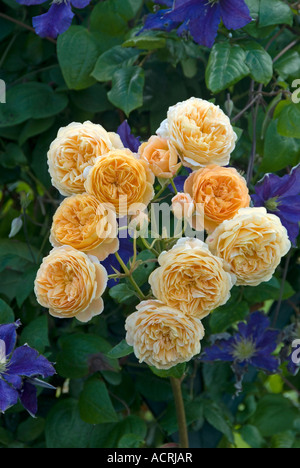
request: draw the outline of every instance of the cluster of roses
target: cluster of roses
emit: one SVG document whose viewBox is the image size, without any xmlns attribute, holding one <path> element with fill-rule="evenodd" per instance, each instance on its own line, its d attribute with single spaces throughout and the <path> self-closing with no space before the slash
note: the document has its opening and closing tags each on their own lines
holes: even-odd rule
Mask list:
<svg viewBox="0 0 300 468">
<path fill-rule="evenodd" d="M 56 317 L 75 317 L 84 323 L 103 311 L 102 295 L 107 285 L 108 274 L 100 262 L 119 249 L 117 218 L 129 213 L 132 206 L 147 206 L 153 198 L 155 176 L 167 179 L 174 177 L 182 165 L 194 171 L 186 179 L 183 193 L 176 194 L 172 201 L 175 217 L 186 217 L 193 227 L 198 217 L 204 220 L 203 228 L 209 233 L 205 243 L 197 239 L 181 238 L 173 248 L 159 256 L 159 267 L 151 274 L 149 281 L 155 299 L 144 300 L 126 320 L 127 342 L 132 346 L 138 359 L 158 368 L 167 369 L 179 363 L 188 361 L 199 352 L 204 330 L 201 320 L 218 307 L 227 303 L 234 284 L 255 286 L 270 279 L 281 260 L 291 246 L 286 230 L 277 216 L 267 213 L 266 208 L 251 208 L 246 180 L 233 168 L 227 167 L 237 138 L 228 118 L 219 107 L 201 99 L 192 98 L 169 109 L 167 118 L 149 142 L 143 143 L 135 154 L 125 147 L 117 134 L 106 132 L 101 126 L 90 123 L 74 124 L 60 130 L 48 153 L 49 169 L 53 184 L 66 197 L 55 214 L 50 239 L 54 249 L 44 261 L 37 275 L 35 289 L 38 301 Z"/>
</svg>

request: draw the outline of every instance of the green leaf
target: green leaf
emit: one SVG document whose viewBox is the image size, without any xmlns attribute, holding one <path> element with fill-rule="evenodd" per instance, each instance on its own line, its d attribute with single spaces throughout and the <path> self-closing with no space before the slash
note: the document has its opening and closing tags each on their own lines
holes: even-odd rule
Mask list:
<svg viewBox="0 0 300 468">
<path fill-rule="evenodd" d="M 293 76 L 298 77 L 300 72 L 300 56 L 299 52 L 290 50 L 285 53 L 280 59 L 276 61 L 274 65 L 275 69 L 283 80 L 286 80 L 289 76 Z"/>
<path fill-rule="evenodd" d="M 45 420 L 42 418 L 30 418 L 25 421 L 20 423 L 17 430 L 17 436 L 18 440 L 19 440 L 26 443 L 26 442 L 30 442 L 35 440 L 36 439 L 43 433 L 45 425 Z"/>
<path fill-rule="evenodd" d="M 64 78 L 69 89 L 79 90 L 87 88 L 95 83 L 95 79 L 90 76 L 94 68 L 98 55 L 98 49 L 94 38 L 90 32 L 86 28 L 79 26 L 72 26 L 64 33 L 58 37 L 57 50 L 58 59 Z"/>
<path fill-rule="evenodd" d="M 241 435 L 244 441 L 253 448 L 261 448 L 264 444 L 264 440 L 261 435 L 259 431 L 255 426 L 250 425 L 246 425 L 241 428 Z"/>
<path fill-rule="evenodd" d="M 47 448 L 77 448 L 75 449 L 83 448 L 87 448 L 89 444 L 90 438 L 93 428 L 90 424 L 85 423 L 80 417 L 77 401 L 72 399 L 65 399 L 55 404 L 48 414 L 46 421 L 45 432 Z"/>
<path fill-rule="evenodd" d="M 118 421 L 118 418 L 111 401 L 105 383 L 97 377 L 92 377 L 85 382 L 83 390 L 80 395 L 79 404 L 80 415 L 82 420 L 90 424 L 98 424 Z"/>
<path fill-rule="evenodd" d="M 71 92 L 71 99 L 74 104 L 80 109 L 84 111 L 94 113 L 103 112 L 109 110 L 113 108 L 111 104 L 107 98 L 107 91 L 104 85 L 97 82 L 96 84 L 84 90 Z"/>
<path fill-rule="evenodd" d="M 246 53 L 244 49 L 237 45 L 231 45 L 226 42 L 218 43 L 213 46 L 210 56 L 205 75 L 207 87 L 214 93 L 218 93 L 223 90 L 233 85 L 245 77 L 249 75 L 250 71 L 246 63 Z"/>
<path fill-rule="evenodd" d="M 250 304 L 263 302 L 267 300 L 273 299 L 274 300 L 278 300 L 280 295 L 281 283 L 275 276 L 269 282 L 263 283 L 261 285 L 254 287 L 244 287 L 243 292 L 244 299 L 248 301 Z M 288 282 L 285 282 L 283 297 L 284 300 L 292 296 L 295 292 Z"/>
<path fill-rule="evenodd" d="M 288 137 L 300 138 L 300 104 L 296 104 L 290 103 L 290 105 L 285 105 L 279 114 L 279 115 L 275 114 L 278 118 L 277 131 L 278 129 L 279 134 L 283 136 Z"/>
<path fill-rule="evenodd" d="M 26 343 L 30 346 L 34 348 L 41 353 L 43 353 L 46 347 L 49 346 L 48 331 L 48 319 L 46 315 L 37 318 L 34 320 L 22 330 L 21 337 L 21 345 Z"/>
<path fill-rule="evenodd" d="M 280 122 L 272 121 L 267 130 L 264 143 L 264 155 L 259 169 L 264 172 L 275 172 L 285 168 L 290 165 L 293 166 L 297 165 L 300 160 L 300 143 L 294 138 L 283 136 L 276 131 Z M 283 125 L 287 126 L 287 122 L 283 123 L 281 119 L 281 129 Z"/>
<path fill-rule="evenodd" d="M 1 273 L 0 278 L 0 294 L 2 294 L 10 300 L 16 299 L 18 307 L 22 306 L 24 302 L 33 291 L 34 287 L 34 281 L 36 277 L 37 271 L 37 266 L 27 266 L 22 273 L 8 269 Z"/>
<path fill-rule="evenodd" d="M 225 331 L 231 326 L 236 323 L 244 320 L 249 312 L 249 307 L 247 303 L 243 301 L 238 303 L 230 303 L 217 309 L 211 314 L 210 321 L 210 325 L 213 333 L 220 333 Z"/>
<path fill-rule="evenodd" d="M 1 299 L 0 300 L 0 324 L 2 324 L 11 323 L 15 321 L 14 313 L 13 311 L 6 302 Z"/>
<path fill-rule="evenodd" d="M 234 443 L 234 439 L 232 431 L 227 421 L 224 416 L 220 410 L 220 408 L 213 403 L 207 401 L 204 405 L 204 416 L 207 421 L 216 429 L 226 436 L 230 443 Z"/>
<path fill-rule="evenodd" d="M 166 46 L 166 39 L 157 35 L 157 33 L 145 33 L 147 34 L 143 34 L 136 36 L 135 36 L 127 40 L 123 43 L 123 47 L 135 47 L 139 49 L 154 50 L 158 49 L 163 48 Z"/>
<path fill-rule="evenodd" d="M 137 258 L 137 262 L 144 262 L 138 266 L 138 267 L 133 273 L 134 280 L 136 281 L 139 286 L 143 285 L 147 282 L 150 275 L 155 269 L 157 266 L 157 262 L 151 260 L 155 260 L 156 258 L 155 254 L 149 251 L 145 250 L 138 254 Z"/>
<path fill-rule="evenodd" d="M 126 434 L 135 435 L 138 439 L 142 440 L 146 437 L 147 429 L 146 423 L 141 419 L 134 415 L 132 415 L 117 423 L 113 424 L 98 425 L 95 427 L 90 439 L 90 448 L 115 448 L 119 446 L 119 443 Z"/>
<path fill-rule="evenodd" d="M 7 104 L 3 106 L 0 106 L 0 127 L 10 127 L 24 122 L 32 118 L 35 119 L 42 119 L 54 116 L 62 111 L 66 108 L 68 101 L 67 97 L 63 94 L 55 93 L 51 87 L 43 83 L 29 82 L 14 86 L 8 89 L 7 94 Z"/>
<path fill-rule="evenodd" d="M 122 340 L 122 341 L 107 353 L 107 356 L 111 358 L 116 359 L 127 356 L 133 352 L 133 347 L 128 345 L 126 341 L 127 340 Z"/>
<path fill-rule="evenodd" d="M 132 67 L 122 68 L 114 74 L 112 82 L 112 88 L 108 95 L 108 97 L 111 103 L 118 108 L 124 111 L 127 116 L 134 110 L 142 106 L 143 104 L 143 93 L 145 77 L 144 76 L 144 70 L 140 67 L 130 66 Z"/>
<path fill-rule="evenodd" d="M 181 363 L 167 370 L 158 369 L 154 367 L 150 367 L 151 371 L 156 375 L 159 377 L 164 378 L 168 378 L 173 377 L 179 379 L 185 374 L 186 367 L 186 363 Z"/>
<path fill-rule="evenodd" d="M 24 126 L 19 136 L 18 143 L 22 146 L 28 139 L 45 132 L 47 130 L 52 126 L 54 122 L 54 118 L 52 117 L 48 117 L 50 118 L 40 119 L 32 119 L 27 122 Z"/>
<path fill-rule="evenodd" d="M 269 437 L 283 432 L 292 428 L 294 421 L 298 415 L 298 411 L 289 400 L 281 395 L 269 394 L 259 399 L 256 411 L 250 423 L 255 426 L 264 437 Z"/>
<path fill-rule="evenodd" d="M 97 61 L 94 69 L 91 75 L 98 81 L 111 81 L 115 72 L 121 68 L 125 68 L 133 65 L 139 56 L 140 52 L 132 48 L 127 49 L 121 46 L 115 46 L 102 54 Z"/>
<path fill-rule="evenodd" d="M 259 26 L 263 27 L 280 24 L 287 24 L 291 26 L 293 23 L 293 13 L 289 5 L 284 2 L 280 0 L 260 0 L 259 21 Z"/>
<path fill-rule="evenodd" d="M 62 337 L 59 342 L 61 349 L 57 356 L 57 362 L 56 367 L 57 371 L 62 377 L 69 378 L 81 378 L 88 375 L 90 366 L 89 359 L 101 352 L 105 354 L 110 350 L 111 347 L 107 341 L 100 337 L 92 334 L 87 335 L 82 333 L 76 333 L 69 336 Z"/>
<path fill-rule="evenodd" d="M 269 83 L 272 78 L 273 74 L 273 64 L 271 56 L 265 50 L 260 44 L 254 41 L 245 41 L 240 44 L 246 52 L 246 64 L 250 71 L 250 75 L 252 79 L 256 81 L 265 85 Z"/>
<path fill-rule="evenodd" d="M 109 291 L 109 295 L 118 303 L 127 303 L 131 304 L 132 300 L 136 298 L 136 294 L 134 290 L 128 285 L 124 283 L 121 283 L 117 285 L 112 287 Z"/>
<path fill-rule="evenodd" d="M 11 169 L 16 167 L 17 166 L 23 166 L 27 165 L 27 160 L 21 148 L 17 145 L 13 143 L 10 143 L 6 145 L 5 152 L 1 152 L 0 155 L 0 162 L 3 167 Z"/>
<path fill-rule="evenodd" d="M 141 437 L 135 434 L 131 434 L 129 433 L 122 436 L 118 443 L 118 448 L 140 448 L 144 441 Z"/>
</svg>

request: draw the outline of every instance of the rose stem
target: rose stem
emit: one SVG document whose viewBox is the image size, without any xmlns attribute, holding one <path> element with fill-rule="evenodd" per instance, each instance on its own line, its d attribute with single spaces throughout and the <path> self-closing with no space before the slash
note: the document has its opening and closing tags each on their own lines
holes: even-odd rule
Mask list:
<svg viewBox="0 0 300 468">
<path fill-rule="evenodd" d="M 170 378 L 174 397 L 178 426 L 179 434 L 180 448 L 189 448 L 188 432 L 187 429 L 186 418 L 184 404 L 182 395 L 181 384 L 181 380 L 173 377 Z"/>
<path fill-rule="evenodd" d="M 131 283 L 137 292 L 138 295 L 141 300 L 145 300 L 146 298 L 145 296 L 135 281 L 132 275 L 132 274 L 123 261 L 119 255 L 117 251 L 115 254 L 115 255 L 117 259 L 124 271 L 126 275 L 129 279 Z"/>
</svg>

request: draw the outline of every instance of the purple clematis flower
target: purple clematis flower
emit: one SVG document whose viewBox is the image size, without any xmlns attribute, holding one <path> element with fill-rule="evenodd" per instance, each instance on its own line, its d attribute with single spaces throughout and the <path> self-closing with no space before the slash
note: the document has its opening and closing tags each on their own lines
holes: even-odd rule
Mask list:
<svg viewBox="0 0 300 468">
<path fill-rule="evenodd" d="M 71 25 L 74 15 L 72 10 L 72 6 L 79 9 L 83 9 L 89 4 L 91 0 L 53 0 L 50 8 L 47 13 L 41 15 L 33 18 L 33 26 L 37 34 L 42 37 L 49 37 L 55 39 L 60 34 L 66 31 Z M 45 3 L 45 0 L 15 0 L 20 4 L 30 6 Z"/>
<path fill-rule="evenodd" d="M 252 21 L 249 9 L 244 0 L 156 0 L 156 3 L 167 5 L 167 9 L 161 10 L 148 17 L 143 29 L 156 29 L 169 31 L 176 28 L 181 24 L 178 30 L 179 35 L 189 31 L 195 42 L 208 47 L 212 47 L 216 38 L 221 19 L 226 28 L 234 30 L 242 28 Z"/>
<path fill-rule="evenodd" d="M 130 149 L 132 152 L 137 153 L 139 148 L 141 144 L 140 139 L 140 137 L 136 137 L 132 134 L 131 129 L 126 119 L 122 124 L 118 127 L 117 132 L 120 137 L 122 142 L 125 147 L 126 148 Z"/>
<path fill-rule="evenodd" d="M 255 207 L 264 206 L 269 212 L 278 216 L 283 224 L 286 228 L 290 239 L 293 244 L 296 245 L 300 229 L 299 225 L 300 219 L 300 164 L 292 170 L 290 174 L 280 177 L 274 174 L 268 174 L 255 186 L 255 194 L 251 196 Z"/>
<path fill-rule="evenodd" d="M 45 357 L 41 355 L 35 350 L 26 345 L 20 347 L 15 349 L 17 337 L 16 329 L 20 326 L 20 321 L 10 324 L 0 325 L 0 411 L 4 412 L 20 400 L 25 409 L 33 416 L 37 413 L 37 393 L 35 385 L 46 386 L 44 387 L 53 388 L 47 384 L 37 379 L 37 377 L 49 377 L 55 374 L 55 369 Z"/>
<path fill-rule="evenodd" d="M 216 335 L 215 342 L 211 347 L 206 348 L 201 360 L 205 362 L 219 361 L 232 362 L 239 371 L 247 370 L 247 366 L 251 365 L 255 367 L 271 373 L 277 373 L 280 361 L 271 354 L 276 350 L 279 335 L 279 331 L 270 329 L 270 320 L 261 312 L 255 312 L 249 316 L 247 323 L 241 322 L 238 326 L 238 333 L 232 336 L 228 335 L 219 339 Z"/>
</svg>

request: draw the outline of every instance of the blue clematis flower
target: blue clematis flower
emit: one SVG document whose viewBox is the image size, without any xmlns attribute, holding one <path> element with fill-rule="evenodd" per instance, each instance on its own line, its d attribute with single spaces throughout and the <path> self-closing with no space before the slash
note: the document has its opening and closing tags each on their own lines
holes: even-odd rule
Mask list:
<svg viewBox="0 0 300 468">
<path fill-rule="evenodd" d="M 276 373 L 279 367 L 280 361 L 272 355 L 276 348 L 280 331 L 270 329 L 270 319 L 261 312 L 255 312 L 249 316 L 247 323 L 241 322 L 238 326 L 238 333 L 232 336 L 228 335 L 219 339 L 216 335 L 215 342 L 211 347 L 206 348 L 201 360 L 205 362 L 220 361 L 231 362 L 235 365 L 235 369 L 242 371 L 246 371 L 249 364 L 259 369 L 272 373 Z"/>
<path fill-rule="evenodd" d="M 290 174 L 280 177 L 274 174 L 268 174 L 255 186 L 255 194 L 251 196 L 255 207 L 264 206 L 269 212 L 278 216 L 283 224 L 286 228 L 290 239 L 295 246 L 296 244 L 300 229 L 299 225 L 300 219 L 300 164 L 292 170 Z"/>
<path fill-rule="evenodd" d="M 47 13 L 41 15 L 33 18 L 33 26 L 37 34 L 42 37 L 50 37 L 54 39 L 60 34 L 66 31 L 71 25 L 74 15 L 72 10 L 72 6 L 79 9 L 83 9 L 89 4 L 91 0 L 54 0 L 50 8 Z M 15 0 L 20 4 L 30 6 L 45 3 L 45 0 Z"/>
<path fill-rule="evenodd" d="M 10 324 L 0 325 L 0 411 L 4 412 L 20 400 L 25 409 L 33 416 L 37 413 L 37 393 L 35 385 L 44 386 L 54 388 L 37 379 L 37 377 L 49 377 L 55 374 L 55 369 L 49 361 L 35 350 L 26 345 L 19 347 L 15 349 L 17 337 L 16 329 L 20 326 L 20 321 Z"/>
<path fill-rule="evenodd" d="M 139 148 L 141 144 L 140 137 L 136 137 L 132 134 L 131 129 L 126 119 L 122 124 L 118 127 L 117 132 L 120 137 L 122 142 L 124 146 L 132 151 L 132 152 L 137 153 Z"/>
<path fill-rule="evenodd" d="M 189 31 L 195 42 L 208 47 L 213 46 L 221 20 L 222 20 L 226 28 L 234 30 L 242 28 L 252 21 L 249 9 L 244 0 L 156 0 L 157 3 L 166 5 L 168 8 L 159 11 L 147 18 L 143 29 L 156 29 L 169 31 L 176 28 L 181 25 L 178 30 L 179 35 Z"/>
</svg>

